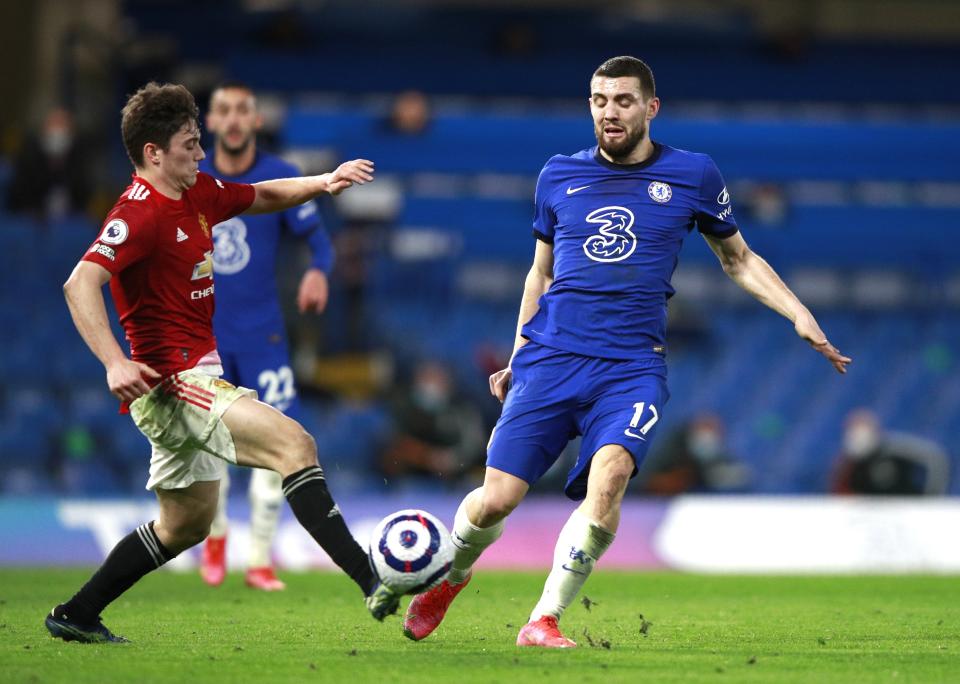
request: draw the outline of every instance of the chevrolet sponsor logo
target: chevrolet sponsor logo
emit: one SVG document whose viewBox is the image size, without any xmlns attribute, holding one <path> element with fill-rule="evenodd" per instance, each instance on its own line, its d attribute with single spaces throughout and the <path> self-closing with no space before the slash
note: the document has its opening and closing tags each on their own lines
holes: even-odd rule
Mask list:
<svg viewBox="0 0 960 684">
<path fill-rule="evenodd" d="M 204 253 L 204 260 L 198 263 L 194 266 L 193 273 L 190 280 L 199 280 L 205 278 L 213 278 L 213 254 L 212 250 L 209 250 Z"/>
</svg>

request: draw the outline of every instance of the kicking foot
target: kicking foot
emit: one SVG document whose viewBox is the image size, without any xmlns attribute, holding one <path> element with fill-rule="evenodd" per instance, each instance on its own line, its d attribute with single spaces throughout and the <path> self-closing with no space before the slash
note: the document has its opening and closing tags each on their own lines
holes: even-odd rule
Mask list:
<svg viewBox="0 0 960 684">
<path fill-rule="evenodd" d="M 61 606 L 57 606 L 45 617 L 45 626 L 53 638 L 57 638 L 66 641 L 76 641 L 82 643 L 130 643 L 125 637 L 115 635 L 107 628 L 103 624 L 99 617 L 94 624 L 84 624 L 71 619 L 64 612 Z"/>
<path fill-rule="evenodd" d="M 525 625 L 520 631 L 517 638 L 516 646 L 536 646 L 550 648 L 572 648 L 578 646 L 575 642 L 564 636 L 559 630 L 556 617 L 547 615 Z"/>
<path fill-rule="evenodd" d="M 223 583 L 226 573 L 226 559 L 225 555 L 226 545 L 226 536 L 222 537 L 208 537 L 203 545 L 201 560 L 201 575 L 204 582 L 210 586 L 218 586 Z"/>
<path fill-rule="evenodd" d="M 270 566 L 251 568 L 246 571 L 245 582 L 248 587 L 264 591 L 280 591 L 286 588 L 285 583 L 279 579 L 276 575 L 273 567 Z"/>
<path fill-rule="evenodd" d="M 405 615 L 403 629 L 405 636 L 412 640 L 417 641 L 424 639 L 440 625 L 450 605 L 459 592 L 467 585 L 472 577 L 472 573 L 461 583 L 452 586 L 446 579 L 439 585 L 414 597 L 409 605 Z"/>
<path fill-rule="evenodd" d="M 365 601 L 367 609 L 376 620 L 383 621 L 385 617 L 396 613 L 398 608 L 401 595 L 396 593 L 384 584 L 379 581 L 370 594 L 366 596 Z"/>
</svg>

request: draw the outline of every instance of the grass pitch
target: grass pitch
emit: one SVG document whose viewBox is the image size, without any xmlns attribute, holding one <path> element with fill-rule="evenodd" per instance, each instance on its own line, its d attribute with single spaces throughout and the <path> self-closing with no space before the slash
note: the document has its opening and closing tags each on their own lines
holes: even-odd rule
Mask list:
<svg viewBox="0 0 960 684">
<path fill-rule="evenodd" d="M 288 591 L 270 595 L 247 590 L 235 573 L 219 589 L 206 588 L 196 576 L 161 572 L 144 580 L 105 612 L 106 625 L 135 642 L 125 646 L 67 644 L 49 638 L 41 623 L 46 611 L 69 595 L 88 577 L 86 571 L 42 570 L 0 570 L 0 678 L 4 682 L 315 682 L 376 683 L 619 682 L 960 682 L 960 579 L 947 577 L 843 577 L 813 578 L 702 576 L 662 573 L 621 573 L 598 570 L 586 585 L 586 598 L 568 609 L 561 626 L 581 647 L 570 651 L 516 648 L 513 640 L 540 592 L 545 574 L 480 572 L 455 603 L 442 627 L 423 643 L 404 639 L 397 616 L 380 625 L 367 616 L 356 588 L 341 574 L 285 574 Z"/>
</svg>

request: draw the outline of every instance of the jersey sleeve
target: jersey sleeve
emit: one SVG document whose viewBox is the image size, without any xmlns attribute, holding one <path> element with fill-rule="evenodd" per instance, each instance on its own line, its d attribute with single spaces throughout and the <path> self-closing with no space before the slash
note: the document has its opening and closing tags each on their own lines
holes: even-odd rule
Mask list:
<svg viewBox="0 0 960 684">
<path fill-rule="evenodd" d="M 332 268 L 334 257 L 332 243 L 326 230 L 316 200 L 312 200 L 284 211 L 284 223 L 293 234 L 300 236 L 306 236 L 312 254 L 311 266 L 327 273 Z"/>
<path fill-rule="evenodd" d="M 209 209 L 212 215 L 209 219 L 210 225 L 217 224 L 240 214 L 247 210 L 255 200 L 256 192 L 251 184 L 224 181 L 202 173 L 198 177 L 198 188 L 201 192 L 204 203 Z"/>
<path fill-rule="evenodd" d="M 555 228 L 557 221 L 551 202 L 552 190 L 552 184 L 549 179 L 549 170 L 550 166 L 548 162 L 539 175 L 536 188 L 535 199 L 535 211 L 533 225 L 533 234 L 537 239 L 552 244 L 554 240 Z"/>
<path fill-rule="evenodd" d="M 725 183 L 714 161 L 710 157 L 706 156 L 700 188 L 695 219 L 699 232 L 714 237 L 725 238 L 735 234 L 739 230 L 736 221 L 733 216 L 733 207 L 730 196 Z"/>
<path fill-rule="evenodd" d="M 157 234 L 151 214 L 141 206 L 130 203 L 117 207 L 108 214 L 98 237 L 84 255 L 83 260 L 96 263 L 115 275 L 149 255 L 154 250 Z"/>
</svg>

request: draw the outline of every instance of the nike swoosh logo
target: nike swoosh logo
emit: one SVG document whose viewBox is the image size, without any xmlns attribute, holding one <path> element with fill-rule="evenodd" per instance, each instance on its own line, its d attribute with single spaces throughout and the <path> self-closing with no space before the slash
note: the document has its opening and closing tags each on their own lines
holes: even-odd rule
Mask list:
<svg viewBox="0 0 960 684">
<path fill-rule="evenodd" d="M 592 186 L 589 185 L 579 187 L 575 188 L 569 187 L 566 190 L 566 194 L 569 195 L 575 194 L 575 193 L 588 188 Z"/>
<path fill-rule="evenodd" d="M 563 569 L 573 573 L 582 575 L 586 575 L 587 573 L 580 571 L 574 569 L 563 563 L 562 568 Z"/>
<path fill-rule="evenodd" d="M 646 438 L 639 434 L 637 434 L 633 432 L 629 429 L 625 429 L 624 434 L 631 437 L 639 439 L 646 442 Z"/>
</svg>

